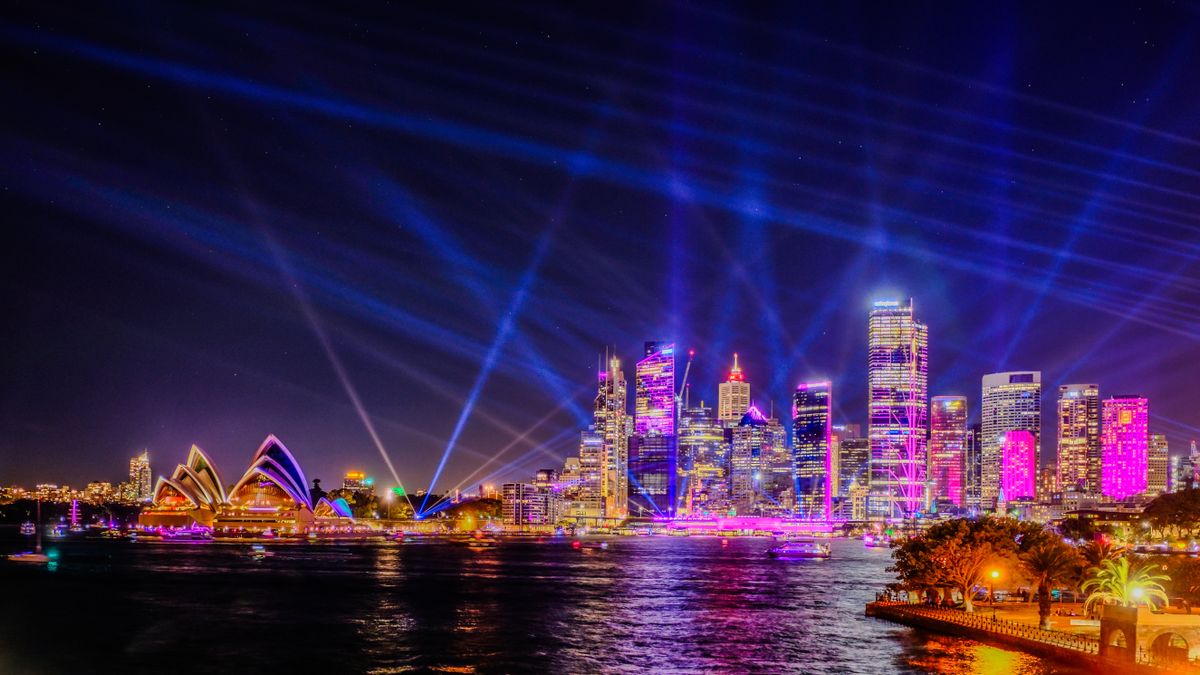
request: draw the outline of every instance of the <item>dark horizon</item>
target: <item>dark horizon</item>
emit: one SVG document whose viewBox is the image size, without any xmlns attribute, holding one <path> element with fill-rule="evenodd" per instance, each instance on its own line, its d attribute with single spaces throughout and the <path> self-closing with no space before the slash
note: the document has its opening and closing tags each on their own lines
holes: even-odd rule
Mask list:
<svg viewBox="0 0 1200 675">
<path fill-rule="evenodd" d="M 6 334 L 0 395 L 0 483 L 122 481 L 128 457 L 149 447 L 155 474 L 168 474 L 196 442 L 233 481 L 264 437 L 273 432 L 326 487 L 354 468 L 392 482 L 355 398 L 410 491 L 425 489 L 446 456 L 436 491 L 451 488 L 503 449 L 492 469 L 472 480 L 520 478 L 575 453 L 593 394 L 597 355 L 614 344 L 630 382 L 643 340 L 667 339 L 697 351 L 691 398 L 712 401 L 736 350 L 758 403 L 784 406 L 799 381 L 831 379 L 836 419 L 866 425 L 867 311 L 875 298 L 915 298 L 917 318 L 929 326 L 930 395 L 963 394 L 976 422 L 983 373 L 1026 369 L 1043 371 L 1043 462 L 1053 458 L 1055 389 L 1065 383 L 1099 383 L 1102 398 L 1135 391 L 1150 398 L 1151 432 L 1167 434 L 1175 456 L 1200 432 L 1195 393 L 1200 307 L 1200 164 L 1197 11 L 1192 5 L 962 7 L 946 4 L 759 7 L 756 14 L 661 3 L 609 16 L 606 8 L 479 4 L 444 13 L 435 7 L 360 6 L 335 13 L 317 4 L 244 6 L 141 3 L 106 8 L 39 3 L 14 5 L 0 23 L 4 82 L 14 94 L 2 113 Z"/>
</svg>

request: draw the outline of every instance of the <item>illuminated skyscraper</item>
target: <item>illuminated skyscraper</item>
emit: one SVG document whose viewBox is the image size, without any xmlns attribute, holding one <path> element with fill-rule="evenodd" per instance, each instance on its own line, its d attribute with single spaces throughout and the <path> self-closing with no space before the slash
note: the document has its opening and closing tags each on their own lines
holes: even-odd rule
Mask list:
<svg viewBox="0 0 1200 675">
<path fill-rule="evenodd" d="M 871 493 L 868 503 L 869 514 L 874 518 L 905 517 L 923 509 L 926 504 L 926 426 L 928 387 L 928 328 L 915 320 L 912 302 L 902 306 L 896 301 L 875 302 L 869 316 L 868 367 L 871 461 Z"/>
<path fill-rule="evenodd" d="M 1103 400 L 1102 413 L 1102 452 L 1103 458 L 1102 491 L 1105 496 L 1119 500 L 1146 492 L 1147 484 L 1149 435 L 1148 430 L 1148 399 L 1134 395 L 1123 395 Z"/>
<path fill-rule="evenodd" d="M 866 444 L 867 450 L 867 455 L 861 462 L 854 456 L 850 456 L 843 452 L 842 445 L 845 441 L 858 440 L 866 441 L 861 436 L 861 426 L 857 424 L 838 424 L 832 426 L 831 441 L 831 488 L 834 498 L 846 497 L 849 483 L 857 477 L 860 470 L 867 470 L 869 466 L 869 443 Z M 868 481 L 868 475 L 863 475 L 859 480 L 860 485 L 866 485 Z"/>
<path fill-rule="evenodd" d="M 1146 495 L 1157 496 L 1167 492 L 1169 485 L 1169 449 L 1167 436 L 1159 434 L 1150 435 L 1148 450 L 1148 471 Z"/>
<path fill-rule="evenodd" d="M 1005 431 L 1001 435 L 1001 495 L 1004 502 L 1016 499 L 1033 499 L 1036 495 L 1037 457 L 1035 437 L 1032 432 L 1023 429 Z"/>
<path fill-rule="evenodd" d="M 718 401 L 717 418 L 722 425 L 728 428 L 737 425 L 750 406 L 750 384 L 746 381 L 743 373 L 738 363 L 738 354 L 734 353 L 733 366 L 726 381 L 719 384 L 718 389 Z"/>
<path fill-rule="evenodd" d="M 129 473 L 130 499 L 141 502 L 149 502 L 153 497 L 153 478 L 147 449 L 143 453 L 130 459 L 129 464 Z"/>
<path fill-rule="evenodd" d="M 594 420 L 596 432 L 602 437 L 601 468 L 599 489 L 603 516 L 608 519 L 621 519 L 627 515 L 629 446 L 626 381 L 619 359 L 614 356 L 609 358 L 604 372 L 599 373 L 598 391 L 594 403 Z"/>
<path fill-rule="evenodd" d="M 833 473 L 831 407 L 831 383 L 827 381 L 799 385 L 793 396 L 792 454 L 795 473 L 795 516 L 804 520 L 829 520 L 832 513 L 833 482 L 831 478 Z"/>
<path fill-rule="evenodd" d="M 1058 430 L 1057 443 L 1059 482 L 1061 489 L 1098 494 L 1100 472 L 1100 410 L 1099 387 L 1094 384 L 1068 384 L 1059 386 L 1057 409 Z"/>
<path fill-rule="evenodd" d="M 724 513 L 729 507 L 727 479 L 729 448 L 722 425 L 715 418 L 712 410 L 701 401 L 698 407 L 685 407 L 681 413 L 679 428 L 679 452 L 685 484 L 679 490 L 682 501 L 681 512 L 689 515 L 717 513 Z"/>
<path fill-rule="evenodd" d="M 963 477 L 967 431 L 967 399 L 963 396 L 936 396 L 931 399 L 930 418 L 929 462 L 932 482 L 932 500 L 946 500 L 959 507 L 964 506 L 963 489 Z"/>
<path fill-rule="evenodd" d="M 634 434 L 629 450 L 629 495 L 630 513 L 639 516 L 663 515 L 673 516 L 676 508 L 678 455 L 676 428 L 677 415 L 676 408 L 674 343 L 645 342 L 645 357 L 636 364 L 636 385 Z"/>
<path fill-rule="evenodd" d="M 732 504 L 738 514 L 745 515 L 754 514 L 761 515 L 778 510 L 780 505 L 771 501 L 772 484 L 774 476 L 772 470 L 772 458 L 779 454 L 778 442 L 784 444 L 783 452 L 786 457 L 786 437 L 780 438 L 780 426 L 772 423 L 756 406 L 752 405 L 732 431 L 731 464 L 730 479 Z"/>
<path fill-rule="evenodd" d="M 981 445 L 982 433 L 980 424 L 973 424 L 968 428 L 964 450 L 964 506 L 969 509 L 979 510 L 981 505 L 981 475 L 982 463 L 981 458 L 982 452 Z"/>
<path fill-rule="evenodd" d="M 995 508 L 1002 484 L 1004 434 L 1009 431 L 1026 430 L 1033 436 L 1035 465 L 1040 454 L 1041 398 L 1041 371 L 1025 371 L 987 374 L 982 379 L 981 432 L 981 480 L 980 489 L 981 509 Z M 1033 490 L 1026 495 L 1005 494 L 1005 499 L 1013 499 L 1019 496 L 1035 496 Z"/>
<path fill-rule="evenodd" d="M 588 429 L 581 433 L 578 458 L 579 466 L 578 481 L 575 486 L 571 515 L 590 524 L 596 524 L 598 520 L 604 516 L 604 496 L 602 492 L 602 478 L 605 472 L 604 435 L 598 431 L 596 425 L 590 425 Z"/>
</svg>

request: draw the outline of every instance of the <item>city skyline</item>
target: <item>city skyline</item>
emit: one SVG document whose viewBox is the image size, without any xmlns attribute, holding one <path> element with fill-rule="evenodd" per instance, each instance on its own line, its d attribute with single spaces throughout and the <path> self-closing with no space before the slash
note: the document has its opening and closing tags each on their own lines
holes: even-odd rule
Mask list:
<svg viewBox="0 0 1200 675">
<path fill-rule="evenodd" d="M 288 11 L 243 6 L 215 16 L 194 7 L 168 7 L 149 19 L 130 9 L 15 7 L 4 34 L 5 80 L 23 101 L 2 111 L 6 212 L 3 311 L 10 329 L 0 368 L 0 483 L 117 481 L 129 457 L 147 447 L 155 466 L 195 443 L 227 465 L 266 433 L 278 433 L 305 450 L 310 475 L 331 478 L 355 468 L 414 491 L 520 476 L 574 454 L 593 412 L 595 358 L 609 344 L 631 374 L 644 340 L 660 338 L 696 351 L 691 396 L 714 405 L 735 351 L 759 408 L 785 410 L 798 382 L 831 381 L 834 423 L 868 424 L 863 316 L 879 298 L 916 298 L 919 321 L 931 327 L 928 395 L 965 395 L 975 423 L 981 375 L 1029 369 L 1043 373 L 1041 460 L 1055 453 L 1052 393 L 1064 384 L 1099 383 L 1103 394 L 1138 391 L 1152 400 L 1151 432 L 1165 434 L 1176 458 L 1200 432 L 1194 395 L 1197 324 L 1194 91 L 1180 75 L 1198 67 L 1182 9 L 1092 8 L 1085 32 L 1019 41 L 994 26 L 1062 26 L 1078 18 L 1073 7 L 945 7 L 915 24 L 902 7 L 880 8 L 866 17 L 840 7 L 762 9 L 745 15 L 692 7 L 645 6 L 618 20 L 597 6 L 568 13 L 482 6 L 458 19 L 431 7 L 363 8 L 352 19 L 321 6 Z M 358 31 L 373 24 L 390 26 L 386 40 Z"/>
</svg>

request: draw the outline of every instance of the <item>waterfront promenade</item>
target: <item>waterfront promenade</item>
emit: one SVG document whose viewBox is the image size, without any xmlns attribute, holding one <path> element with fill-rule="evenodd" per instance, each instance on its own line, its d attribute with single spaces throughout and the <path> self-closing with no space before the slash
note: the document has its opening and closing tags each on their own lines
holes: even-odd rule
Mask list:
<svg viewBox="0 0 1200 675">
<path fill-rule="evenodd" d="M 1155 664 L 1149 654 L 1137 653 L 1132 661 L 1102 657 L 1100 640 L 1078 634 L 1054 630 L 1044 630 L 1035 625 L 997 618 L 985 613 L 968 613 L 955 609 L 946 609 L 895 601 L 878 600 L 867 604 L 866 615 L 930 631 L 964 637 L 979 641 L 1022 650 L 1044 658 L 1078 664 L 1082 660 L 1106 672 L 1123 673 L 1200 673 L 1200 668 L 1194 663 L 1173 663 L 1168 666 Z"/>
</svg>

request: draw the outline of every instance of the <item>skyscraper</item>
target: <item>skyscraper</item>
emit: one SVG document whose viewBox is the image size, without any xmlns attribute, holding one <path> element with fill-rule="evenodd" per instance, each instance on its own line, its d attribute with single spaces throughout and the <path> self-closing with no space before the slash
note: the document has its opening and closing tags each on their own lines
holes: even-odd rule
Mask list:
<svg viewBox="0 0 1200 675">
<path fill-rule="evenodd" d="M 895 301 L 877 301 L 869 314 L 868 339 L 869 434 L 871 446 L 871 492 L 868 502 L 868 511 L 873 518 L 905 517 L 923 509 L 926 503 L 926 426 L 928 387 L 928 328 L 915 320 L 911 299 L 907 306 Z"/>
<path fill-rule="evenodd" d="M 722 513 L 728 510 L 727 471 L 729 452 L 724 429 L 714 416 L 712 410 L 701 401 L 699 406 L 684 408 L 681 413 L 678 438 L 681 472 L 685 482 L 680 488 L 681 512 L 688 515 L 697 514 Z"/>
<path fill-rule="evenodd" d="M 1135 395 L 1121 395 L 1104 400 L 1102 408 L 1102 450 L 1103 458 L 1102 493 L 1116 501 L 1145 492 L 1147 487 L 1148 457 L 1148 399 Z"/>
<path fill-rule="evenodd" d="M 1061 489 L 1097 494 L 1099 490 L 1100 462 L 1100 410 L 1099 387 L 1095 384 L 1068 384 L 1059 386 L 1057 406 L 1057 446 L 1059 481 Z"/>
<path fill-rule="evenodd" d="M 1146 495 L 1157 496 L 1167 492 L 1169 485 L 1169 449 L 1167 437 L 1161 434 L 1150 435 L 1148 450 L 1148 471 Z"/>
<path fill-rule="evenodd" d="M 834 498 L 845 497 L 845 491 L 848 486 L 848 481 L 843 478 L 843 461 L 842 442 L 850 440 L 867 440 L 861 438 L 861 426 L 857 424 L 837 424 L 832 426 L 831 441 L 831 490 Z M 869 465 L 869 443 L 867 443 L 868 453 L 867 457 L 860 466 L 852 458 L 848 471 L 852 474 L 860 469 L 866 469 Z M 860 482 L 863 486 L 867 484 L 867 476 L 863 476 Z"/>
<path fill-rule="evenodd" d="M 600 495 L 602 502 L 602 515 L 609 519 L 621 519 L 626 515 L 628 502 L 628 477 L 629 447 L 626 380 L 619 359 L 614 356 L 608 359 L 605 371 L 599 373 L 598 389 L 594 404 L 594 418 L 596 431 L 602 438 L 603 445 L 601 454 Z"/>
<path fill-rule="evenodd" d="M 147 449 L 141 454 L 130 459 L 129 464 L 129 475 L 130 497 L 134 500 L 141 502 L 146 502 L 151 500 L 153 496 L 153 478 Z"/>
<path fill-rule="evenodd" d="M 629 495 L 630 513 L 641 516 L 661 515 L 673 516 L 676 508 L 678 453 L 676 430 L 677 413 L 676 408 L 674 343 L 645 342 L 645 357 L 636 363 L 636 386 L 634 434 L 629 450 Z"/>
<path fill-rule="evenodd" d="M 936 396 L 931 399 L 930 414 L 929 464 L 932 477 L 932 500 L 947 500 L 960 508 L 964 506 L 963 489 L 963 476 L 968 413 L 966 396 Z"/>
<path fill-rule="evenodd" d="M 732 429 L 730 487 L 732 504 L 738 514 L 745 515 L 753 514 L 762 515 L 777 508 L 769 499 L 772 478 L 771 459 L 779 450 L 775 444 L 781 439 L 786 444 L 786 438 L 779 439 L 770 427 L 770 420 L 753 404 L 744 415 L 738 425 Z"/>
<path fill-rule="evenodd" d="M 1000 498 L 1005 502 L 1016 499 L 1033 499 L 1036 495 L 1037 460 L 1036 441 L 1032 432 L 1024 429 L 1004 431 L 1001 435 L 1001 488 Z"/>
<path fill-rule="evenodd" d="M 982 378 L 981 431 L 981 480 L 980 489 L 981 509 L 995 508 L 1001 487 L 1004 434 L 1009 431 L 1028 430 L 1033 438 L 1035 463 L 1040 456 L 1041 400 L 1041 371 L 1023 371 L 987 374 Z M 1006 493 L 1006 500 L 1018 496 Z"/>
<path fill-rule="evenodd" d="M 733 366 L 726 381 L 719 384 L 718 389 L 718 400 L 717 419 L 727 428 L 737 425 L 751 405 L 750 388 L 738 363 L 738 354 L 734 353 Z"/>
<path fill-rule="evenodd" d="M 588 429 L 581 433 L 578 458 L 579 462 L 579 473 L 573 502 L 572 515 L 594 524 L 604 516 L 604 496 L 602 492 L 602 477 L 605 472 L 604 437 L 597 429 L 596 425 L 590 425 Z"/>
<path fill-rule="evenodd" d="M 981 424 L 970 425 L 967 432 L 964 450 L 964 504 L 966 508 L 978 511 L 981 507 L 981 489 L 982 456 L 981 441 L 982 437 Z"/>
<path fill-rule="evenodd" d="M 831 405 L 831 382 L 820 382 L 800 384 L 794 393 L 792 412 L 793 421 L 792 442 L 793 463 L 795 473 L 796 517 L 805 520 L 829 520 L 832 514 L 833 480 Z"/>
</svg>

